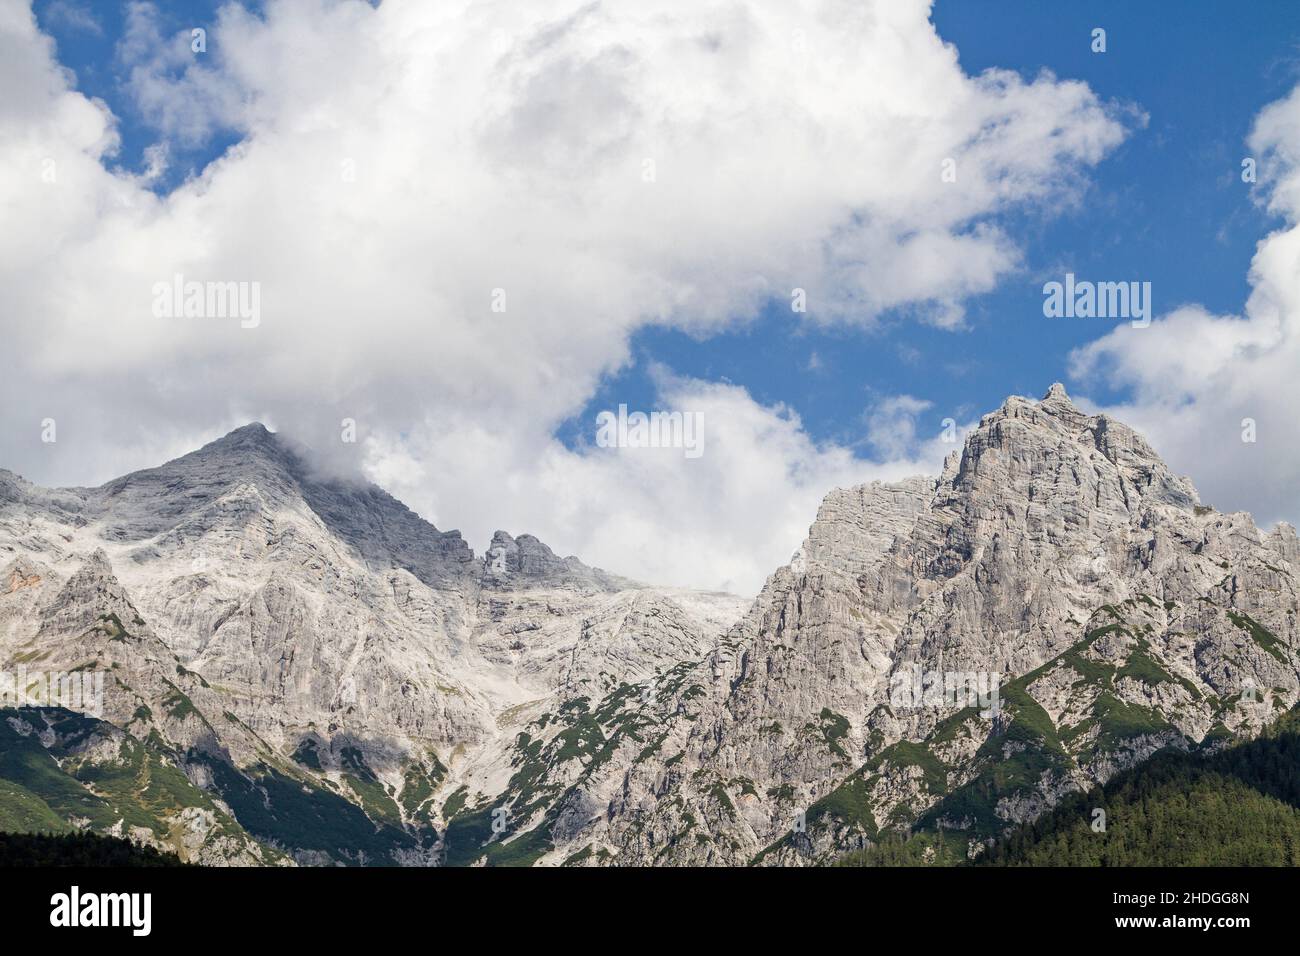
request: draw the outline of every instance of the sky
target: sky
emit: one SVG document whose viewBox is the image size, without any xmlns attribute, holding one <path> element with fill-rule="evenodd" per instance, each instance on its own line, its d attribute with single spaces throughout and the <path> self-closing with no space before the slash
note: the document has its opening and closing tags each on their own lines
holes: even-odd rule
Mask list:
<svg viewBox="0 0 1300 956">
<path fill-rule="evenodd" d="M 480 553 L 496 529 L 536 534 L 560 552 L 645 581 L 750 593 L 798 547 L 824 493 L 836 486 L 939 472 L 947 421 L 967 429 L 1011 394 L 1039 396 L 1060 380 L 1079 404 L 1134 424 L 1219 510 L 1251 510 L 1262 524 L 1297 520 L 1300 293 L 1300 6 L 1260 3 L 1249 17 L 1220 2 L 1178 4 L 993 2 L 587 3 L 392 2 L 140 3 L 0 0 L 0 332 L 0 464 L 44 485 L 89 485 L 176 456 L 253 419 L 310 445 L 321 470 L 376 481 L 441 528 L 459 528 Z M 1150 283 L 1152 322 L 1044 316 L 1044 285 L 1069 273 L 1085 281 Z M 701 416 L 703 452 L 599 445 L 596 416 L 619 407 Z M 175 277 L 258 287 L 258 320 L 158 315 L 157 289 Z"/>
</svg>

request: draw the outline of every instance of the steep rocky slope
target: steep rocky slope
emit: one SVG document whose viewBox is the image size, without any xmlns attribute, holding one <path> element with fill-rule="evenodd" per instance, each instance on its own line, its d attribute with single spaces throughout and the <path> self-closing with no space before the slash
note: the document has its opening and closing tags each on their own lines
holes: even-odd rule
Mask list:
<svg viewBox="0 0 1300 956">
<path fill-rule="evenodd" d="M 1014 397 L 982 421 L 938 477 L 831 492 L 795 559 L 774 574 L 745 618 L 707 656 L 646 696 L 627 688 L 585 709 L 605 741 L 584 765 L 579 785 L 555 819 L 564 822 L 562 853 L 582 862 L 780 864 L 826 862 L 890 829 L 940 827 L 965 834 L 971 851 L 1006 826 L 1035 816 L 1071 791 L 1105 779 L 1164 747 L 1209 746 L 1254 732 L 1297 700 L 1296 534 L 1288 525 L 1263 534 L 1246 514 L 1223 515 L 1201 504 L 1189 480 L 1173 475 L 1138 434 L 1110 418 L 1082 414 L 1057 385 L 1040 402 Z M 997 707 L 906 692 L 932 675 L 998 680 Z"/>
<path fill-rule="evenodd" d="M 101 722 L 78 722 L 79 733 L 101 734 L 178 770 L 179 803 L 134 836 L 176 849 L 184 858 L 252 863 L 283 857 L 304 861 L 437 863 L 442 857 L 442 806 L 466 780 L 487 791 L 500 784 L 502 757 L 517 721 L 581 690 L 595 695 L 705 651 L 740 612 L 739 598 L 649 588 L 555 555 L 536 538 L 498 533 L 484 559 L 477 559 L 457 532 L 440 532 L 377 488 L 318 478 L 291 446 L 254 424 L 173 462 L 90 489 L 44 490 L 0 471 L 0 667 L 45 672 L 99 669 L 109 673 Z M 75 762 L 121 765 L 125 756 L 99 743 L 70 761 L 64 742 L 38 728 L 63 716 L 48 710 L 4 713 L 20 739 L 48 743 L 46 758 L 100 795 Z M 216 824 L 229 824 L 244 844 L 191 848 L 177 832 L 177 821 L 210 804 Z M 58 818 L 111 832 L 123 829 L 111 813 L 82 819 L 54 806 Z"/>
</svg>

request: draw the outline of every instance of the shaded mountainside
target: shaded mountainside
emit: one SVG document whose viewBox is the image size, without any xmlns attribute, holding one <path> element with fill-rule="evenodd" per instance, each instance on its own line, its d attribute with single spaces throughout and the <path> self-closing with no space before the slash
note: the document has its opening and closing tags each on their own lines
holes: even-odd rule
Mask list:
<svg viewBox="0 0 1300 956">
<path fill-rule="evenodd" d="M 44 490 L 0 471 L 0 668 L 105 674 L 104 710 L 92 720 L 42 705 L 0 712 L 0 827 L 95 831 L 174 851 L 182 860 L 239 864 L 558 865 L 825 865 L 853 851 L 973 860 L 1007 833 L 1163 754 L 1201 754 L 1254 738 L 1300 702 L 1299 542 L 1289 525 L 1262 532 L 1248 514 L 1218 514 L 1132 430 L 1106 416 L 1084 414 L 1056 385 L 1039 401 L 1014 396 L 979 422 L 937 476 L 831 490 L 792 561 L 774 572 L 756 599 L 649 587 L 556 555 L 534 536 L 499 533 L 478 559 L 455 531 L 441 532 L 377 488 L 322 478 L 281 438 L 251 425 L 174 462 L 91 489 Z M 997 687 L 996 704 L 918 693 L 937 676 Z"/>
</svg>

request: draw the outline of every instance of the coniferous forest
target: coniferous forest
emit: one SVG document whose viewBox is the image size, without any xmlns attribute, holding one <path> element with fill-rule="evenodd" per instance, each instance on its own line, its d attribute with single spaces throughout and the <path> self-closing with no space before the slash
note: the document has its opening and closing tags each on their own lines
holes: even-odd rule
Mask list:
<svg viewBox="0 0 1300 956">
<path fill-rule="evenodd" d="M 66 866 L 110 867 L 131 866 L 159 867 L 184 865 L 174 854 L 162 852 L 154 848 L 135 844 L 128 840 L 89 833 L 35 834 L 0 833 L 0 867 L 23 866 L 55 867 Z"/>
</svg>

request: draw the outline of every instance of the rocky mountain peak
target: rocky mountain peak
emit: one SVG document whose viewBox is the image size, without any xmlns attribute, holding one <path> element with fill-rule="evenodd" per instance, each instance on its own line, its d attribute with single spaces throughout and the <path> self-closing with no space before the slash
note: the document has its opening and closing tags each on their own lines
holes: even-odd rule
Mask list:
<svg viewBox="0 0 1300 956">
<path fill-rule="evenodd" d="M 276 434 L 259 421 L 254 421 L 236 428 L 224 436 L 209 443 L 209 446 L 217 445 L 256 444 L 273 443 L 276 439 Z"/>
<path fill-rule="evenodd" d="M 1094 786 L 1167 746 L 1192 749 L 1247 735 L 1300 699 L 1295 535 L 1282 525 L 1264 537 L 1247 514 L 1215 515 L 1135 430 L 1109 416 L 1087 414 L 1055 383 L 1040 400 L 1013 395 L 969 432 L 961 450 L 948 455 L 940 478 L 871 483 L 828 493 L 796 558 L 773 575 L 745 618 L 721 641 L 705 675 L 657 713 L 663 721 L 684 715 L 657 758 L 633 757 L 633 769 L 613 783 L 615 812 L 596 819 L 591 829 L 627 862 L 825 863 L 892 830 L 963 832 L 971 853 L 1006 826 L 1033 818 L 1068 792 Z M 1000 714 L 988 720 L 970 701 L 922 700 L 920 675 L 972 676 L 1002 685 Z M 663 844 L 707 819 L 706 839 Z M 808 825 L 789 832 L 802 811 Z"/>
<path fill-rule="evenodd" d="M 291 439 L 253 422 L 166 464 L 120 477 L 97 488 L 44 489 L 15 478 L 0 481 L 0 666 L 32 661 L 52 672 L 103 673 L 103 734 L 171 770 L 166 792 L 184 795 L 187 805 L 159 809 L 149 796 L 150 823 L 132 837 L 170 844 L 201 813 L 204 824 L 193 853 L 230 862 L 279 858 L 279 852 L 253 843 L 235 819 L 258 819 L 262 834 L 302 862 L 433 862 L 458 859 L 457 847 L 439 845 L 454 793 L 469 795 L 467 809 L 502 791 L 520 732 L 536 718 L 545 728 L 575 700 L 595 700 L 623 683 L 700 659 L 742 612 L 742 599 L 641 586 L 556 553 L 534 535 L 495 534 L 486 561 L 478 561 L 457 531 L 442 532 L 375 484 L 329 476 Z M 114 767 L 122 759 L 116 745 L 97 749 L 92 759 Z M 95 829 L 113 828 L 128 813 L 106 808 Z M 79 820 L 99 797 L 87 792 L 72 808 Z"/>
<path fill-rule="evenodd" d="M 505 531 L 497 530 L 483 559 L 484 582 L 490 585 L 575 587 L 583 589 L 619 590 L 635 586 L 632 582 L 585 564 L 573 555 L 561 559 L 547 545 L 531 534 L 523 534 L 515 538 Z"/>
<path fill-rule="evenodd" d="M 939 478 L 915 477 L 888 483 L 879 482 L 831 491 L 824 499 L 806 540 L 790 565 L 799 574 L 812 565 L 852 574 L 866 587 L 911 588 L 917 560 L 930 573 L 945 578 L 988 548 L 988 561 L 1011 540 L 1028 540 L 1050 552 L 1069 549 L 1079 528 L 1122 535 L 1146 508 L 1160 505 L 1191 513 L 1200 502 L 1190 480 L 1173 474 L 1152 447 L 1136 431 L 1106 415 L 1089 415 L 1076 406 L 1061 383 L 1053 383 L 1041 400 L 1012 395 L 969 432 L 961 449 L 948 454 Z M 920 553 L 911 554 L 901 575 L 894 562 L 915 549 Z M 932 539 L 942 527 L 942 545 Z"/>
<path fill-rule="evenodd" d="M 259 422 L 251 422 L 205 444 L 194 451 L 164 464 L 158 470 L 181 471 L 213 459 L 223 459 L 232 465 L 251 460 L 274 462 L 284 467 L 294 466 L 296 457 L 285 439 Z"/>
<path fill-rule="evenodd" d="M 967 438 L 959 466 L 951 472 L 951 490 L 961 498 L 1001 498 L 1015 486 L 1030 500 L 1047 500 L 1047 486 L 1077 498 L 1069 489 L 1096 488 L 1091 502 L 1080 499 L 1076 506 L 1087 510 L 1134 513 L 1146 504 L 1161 503 L 1190 512 L 1200 501 L 1191 480 L 1175 475 L 1145 439 L 1132 428 L 1105 414 L 1090 415 L 1078 409 L 1061 384 L 1055 382 L 1040 401 L 1011 395 L 997 411 L 985 416 Z"/>
<path fill-rule="evenodd" d="M 242 458 L 253 458 L 277 463 L 290 469 L 299 463 L 290 443 L 278 433 L 270 431 L 262 422 L 250 422 L 208 443 L 179 460 L 194 459 L 226 458 L 233 461 Z"/>
<path fill-rule="evenodd" d="M 1055 382 L 1050 385 L 1048 390 L 1042 400 L 1043 402 L 1054 401 L 1070 402 L 1069 397 L 1063 383 Z"/>
<path fill-rule="evenodd" d="M 94 489 L 83 490 L 86 517 L 104 521 L 103 536 L 112 541 L 143 543 L 138 560 L 148 560 L 207 535 L 228 541 L 232 536 L 259 535 L 265 544 L 290 541 L 282 535 L 288 525 L 317 520 L 372 569 L 403 568 L 430 585 L 460 577 L 468 571 L 474 555 L 457 531 L 443 532 L 372 483 L 317 476 L 304 456 L 310 452 L 256 422 L 240 427 L 186 455 L 155 468 L 134 472 Z"/>
<path fill-rule="evenodd" d="M 1036 403 L 1039 411 L 1053 417 L 1068 427 L 1078 427 L 1088 422 L 1089 416 L 1078 407 L 1069 396 L 1063 384 L 1058 382 L 1052 384 L 1042 398 Z"/>
</svg>

